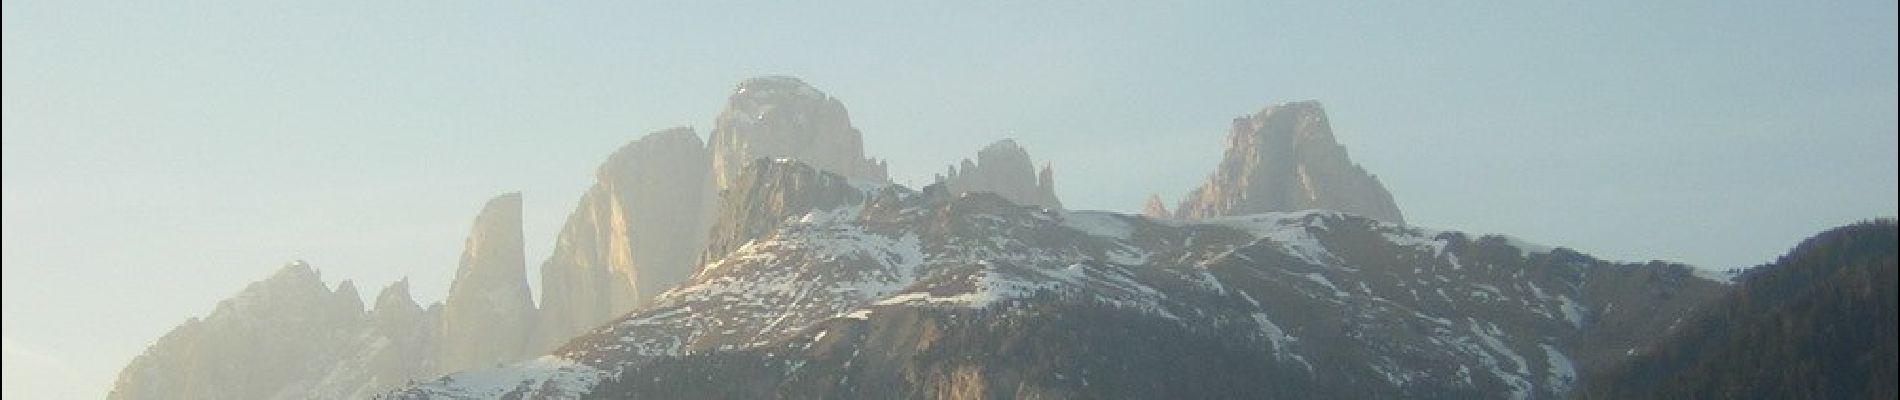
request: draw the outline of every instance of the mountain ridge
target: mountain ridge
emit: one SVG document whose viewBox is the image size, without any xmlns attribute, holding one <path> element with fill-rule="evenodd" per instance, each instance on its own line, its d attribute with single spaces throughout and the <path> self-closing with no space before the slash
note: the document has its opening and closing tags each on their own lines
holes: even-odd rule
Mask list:
<svg viewBox="0 0 1900 400">
<path fill-rule="evenodd" d="M 455 374 L 388 393 L 386 398 L 575 394 L 674 397 L 886 397 L 925 393 L 985 393 L 989 397 L 1007 397 L 973 381 L 1040 382 L 1036 394 L 1121 397 L 1045 376 L 992 376 L 980 371 L 1012 369 L 1008 364 L 976 364 L 965 372 L 903 362 L 911 351 L 959 344 L 908 327 L 922 320 L 975 322 L 1004 337 L 1048 329 L 1078 339 L 1115 340 L 1075 331 L 1119 318 L 1153 320 L 1156 334 L 1207 336 L 1229 349 L 1249 349 L 1246 365 L 1262 379 L 1341 397 L 1406 395 L 1519 398 L 1561 395 L 1579 379 L 1580 370 L 1631 343 L 1574 339 L 1602 321 L 1622 321 L 1590 293 L 1634 288 L 1636 294 L 1616 293 L 1626 307 L 1659 311 L 1641 320 L 1671 319 L 1727 288 L 1674 264 L 1613 264 L 1564 249 L 1530 245 L 1509 238 L 1423 230 L 1330 211 L 1309 211 L 1203 220 L 1158 220 L 1114 213 L 1057 211 L 1016 205 L 992 193 L 952 194 L 937 184 L 917 191 L 899 186 L 785 185 L 787 199 L 861 199 L 851 205 L 822 200 L 800 206 L 811 211 L 766 216 L 773 228 L 704 268 L 651 306 L 581 336 L 533 364 L 472 372 L 484 376 L 516 376 L 519 384 L 468 389 Z M 901 337 L 879 351 L 850 354 L 895 354 L 871 363 L 891 368 L 850 368 L 853 361 L 825 358 L 831 327 L 861 333 L 863 325 Z M 808 168 L 785 168 L 791 161 L 760 161 L 746 175 L 758 180 L 843 181 L 842 177 Z M 718 376 L 751 376 L 772 384 L 729 386 L 626 385 L 632 382 L 697 381 Z M 1059 329 L 1014 316 L 1024 312 L 1051 317 L 1072 312 L 1100 314 L 1103 319 Z M 1631 338 L 1653 337 L 1663 324 L 1620 324 Z M 1199 382 L 1258 394 L 1287 393 L 1229 382 Z M 860 379 L 867 387 L 809 380 L 834 374 Z M 917 369 L 931 379 L 884 375 Z M 1106 365 L 1127 365 L 1109 352 Z M 1122 375 L 1098 375 L 1097 380 L 1132 379 Z M 831 344 L 853 348 L 875 341 Z"/>
<path fill-rule="evenodd" d="M 289 297 L 288 305 L 236 308 L 181 325 L 124 368 L 111 398 L 229 397 L 540 398 L 603 397 L 1108 397 L 1149 396 L 1546 398 L 1567 395 L 1578 383 L 1673 330 L 1674 322 L 1731 289 L 1680 264 L 1612 262 L 1498 235 L 1476 235 L 1408 226 L 1378 179 L 1347 159 L 1317 102 L 1281 103 L 1235 120 L 1222 165 L 1172 210 L 1152 195 L 1140 214 L 1062 209 L 1049 162 L 1037 169 L 1026 150 L 1009 138 L 992 143 L 921 189 L 892 184 L 884 161 L 868 157 L 841 101 L 793 77 L 759 77 L 738 84 L 704 142 L 691 128 L 669 128 L 645 135 L 610 153 L 580 198 L 541 268 L 541 303 L 526 292 L 519 192 L 496 196 L 475 219 L 449 299 L 424 307 L 410 298 L 406 279 L 379 290 L 368 311 L 351 281 L 326 289 L 314 268 L 295 262 L 232 299 Z M 207 362 L 256 362 L 269 374 L 194 366 Z M 1165 365 L 1165 381 L 1126 371 Z M 296 332 L 257 331 L 255 321 L 294 327 Z M 706 385 L 745 376 L 746 384 Z"/>
</svg>

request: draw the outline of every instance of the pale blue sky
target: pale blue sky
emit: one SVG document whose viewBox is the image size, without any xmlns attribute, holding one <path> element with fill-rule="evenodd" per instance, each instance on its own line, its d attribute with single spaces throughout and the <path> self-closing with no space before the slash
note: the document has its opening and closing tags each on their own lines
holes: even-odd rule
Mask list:
<svg viewBox="0 0 1900 400">
<path fill-rule="evenodd" d="M 1320 99 L 1354 160 L 1382 178 L 1412 223 L 1435 228 L 1504 233 L 1621 260 L 1667 259 L 1720 268 L 1763 263 L 1819 229 L 1896 212 L 1896 21 L 1893 1 L 1793 2 L 1497 2 L 1332 4 L 1256 2 L 1186 6 L 1081 3 L 926 6 L 872 2 L 815 5 L 707 4 L 558 4 L 390 2 L 195 2 L 5 1 L 4 11 L 4 317 L 7 396 L 98 398 L 122 365 L 159 335 L 292 259 L 308 259 L 330 279 L 352 278 L 368 292 L 407 275 L 424 302 L 441 298 L 473 214 L 493 193 L 524 191 L 531 269 L 544 257 L 556 231 L 605 154 L 646 132 L 684 124 L 706 131 L 734 83 L 753 74 L 795 74 L 846 102 L 871 154 L 888 159 L 899 182 L 918 183 L 991 141 L 1011 136 L 1055 168 L 1059 195 L 1071 207 L 1134 211 L 1149 192 L 1174 201 L 1216 165 L 1230 120 L 1281 100 Z"/>
</svg>

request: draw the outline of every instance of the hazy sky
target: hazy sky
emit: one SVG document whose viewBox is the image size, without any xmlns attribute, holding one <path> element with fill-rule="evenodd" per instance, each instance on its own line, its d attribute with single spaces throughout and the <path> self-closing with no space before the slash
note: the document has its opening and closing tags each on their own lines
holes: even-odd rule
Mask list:
<svg viewBox="0 0 1900 400">
<path fill-rule="evenodd" d="M 890 4 L 555 4 L 396 2 L 4 2 L 4 334 L 5 396 L 99 398 L 122 366 L 161 334 L 293 259 L 307 259 L 331 281 L 352 278 L 368 293 L 406 275 L 423 302 L 442 298 L 469 223 L 484 200 L 503 191 L 524 191 L 530 271 L 545 257 L 557 230 L 607 153 L 647 132 L 688 124 L 704 135 L 736 82 L 760 74 L 794 74 L 845 102 L 872 155 L 888 159 L 898 182 L 916 184 L 994 140 L 1011 136 L 1055 169 L 1058 194 L 1073 208 L 1135 211 L 1150 192 L 1174 202 L 1216 166 L 1231 119 L 1285 100 L 1318 99 L 1353 158 L 1387 184 L 1410 222 L 1434 228 L 1503 233 L 1620 260 L 1667 259 L 1721 269 L 1767 262 L 1805 236 L 1855 220 L 1896 214 L 1896 9 L 1893 1 L 1664 4 L 1617 2 L 1332 5 L 1246 1 L 1201 6 Z"/>
</svg>

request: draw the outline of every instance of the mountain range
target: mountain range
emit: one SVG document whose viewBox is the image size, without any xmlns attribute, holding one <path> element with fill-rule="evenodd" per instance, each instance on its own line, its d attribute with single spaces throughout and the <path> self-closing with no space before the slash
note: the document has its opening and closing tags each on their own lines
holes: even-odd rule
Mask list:
<svg viewBox="0 0 1900 400">
<path fill-rule="evenodd" d="M 1824 348 L 1826 354 L 1874 354 L 1819 364 L 1830 369 L 1782 376 L 1789 386 L 1850 370 L 1893 377 L 1893 222 L 1885 219 L 1832 235 L 1874 235 L 1813 258 L 1808 243 L 1781 261 L 1737 275 L 1715 274 L 1668 262 L 1623 263 L 1509 237 L 1407 226 L 1393 197 L 1375 177 L 1349 159 L 1317 101 L 1282 103 L 1234 120 L 1219 166 L 1171 210 L 1151 195 L 1140 214 L 1063 209 L 1049 163 L 1038 167 L 1014 140 L 997 140 L 919 189 L 890 183 L 887 162 L 868 157 L 841 101 L 795 78 L 774 76 L 747 79 L 735 87 L 706 141 L 688 127 L 659 130 L 623 146 L 604 161 L 540 267 L 540 301 L 529 292 L 519 193 L 497 195 L 475 218 L 446 300 L 425 306 L 413 301 L 405 281 L 381 289 L 368 309 L 347 279 L 330 290 L 313 267 L 296 261 L 163 336 L 124 369 L 108 398 L 1411 398 L 1621 398 L 1660 393 L 1705 393 L 1737 385 L 1707 360 L 1746 359 L 1748 343 L 1832 339 L 1775 356 L 1799 361 Z M 1771 328 L 1834 315 L 1854 315 L 1878 329 L 1852 325 L 1810 336 Z M 1807 300 L 1823 317 L 1785 310 L 1818 284 L 1859 295 Z M 1711 383 L 1668 388 L 1665 377 L 1692 370 Z M 1892 394 L 1892 384 L 1866 386 L 1811 393 Z M 1739 326 L 1744 339 L 1709 342 Z M 1805 273 L 1845 264 L 1856 272 Z M 1781 320 L 1752 320 L 1775 311 Z"/>
</svg>

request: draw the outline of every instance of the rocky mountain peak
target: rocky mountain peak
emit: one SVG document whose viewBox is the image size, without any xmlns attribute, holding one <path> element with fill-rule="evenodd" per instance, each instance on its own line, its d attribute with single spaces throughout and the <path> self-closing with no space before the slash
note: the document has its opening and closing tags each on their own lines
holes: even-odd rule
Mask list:
<svg viewBox="0 0 1900 400">
<path fill-rule="evenodd" d="M 986 146 L 978 152 L 976 161 L 965 159 L 957 166 L 949 167 L 946 174 L 937 177 L 939 181 L 944 182 L 952 193 L 991 192 L 1017 204 L 1061 209 L 1061 203 L 1054 193 L 1052 168 L 1046 162 L 1038 173 L 1028 153 L 1012 139 L 1003 139 Z"/>
<path fill-rule="evenodd" d="M 1151 194 L 1147 199 L 1143 207 L 1142 214 L 1150 218 L 1159 219 L 1168 219 L 1173 217 L 1159 196 L 1155 194 Z"/>
<path fill-rule="evenodd" d="M 713 159 L 712 163 L 717 187 L 726 188 L 746 164 L 757 158 L 789 157 L 846 177 L 882 183 L 889 181 L 887 167 L 882 161 L 865 158 L 862 135 L 851 123 L 843 103 L 796 78 L 777 76 L 750 78 L 740 83 L 728 100 L 726 108 L 717 118 L 709 140 Z"/>
<path fill-rule="evenodd" d="M 456 274 L 444 303 L 443 356 L 444 365 L 451 368 L 462 368 L 516 360 L 523 352 L 528 327 L 536 309 L 526 281 L 521 218 L 522 201 L 520 193 L 508 193 L 490 199 L 475 219 Z"/>
<path fill-rule="evenodd" d="M 1223 160 L 1204 185 L 1188 193 L 1175 211 L 1177 217 L 1200 218 L 1313 209 L 1328 209 L 1363 215 L 1394 223 L 1404 223 L 1403 218 L 1391 195 L 1374 177 L 1349 159 L 1345 148 L 1336 142 L 1323 107 L 1316 101 L 1301 101 L 1272 105 L 1253 115 L 1235 118 Z"/>
<path fill-rule="evenodd" d="M 698 253 L 705 245 L 714 191 L 710 174 L 711 158 L 705 145 L 690 128 L 679 127 L 650 133 L 619 148 L 599 168 L 595 184 L 582 196 L 560 233 L 551 256 L 541 265 L 542 308 L 532 347 L 539 351 L 642 304 L 652 296 L 690 276 Z"/>
<path fill-rule="evenodd" d="M 336 299 L 336 307 L 341 311 L 347 313 L 359 313 L 363 312 L 363 305 L 361 295 L 352 280 L 342 280 L 332 293 L 332 297 Z"/>
<path fill-rule="evenodd" d="M 234 298 L 221 302 L 212 316 L 235 313 L 240 314 L 278 308 L 301 307 L 315 307 L 320 314 L 343 316 L 361 314 L 361 300 L 352 283 L 346 280 L 338 284 L 337 289 L 333 290 L 323 281 L 320 272 L 301 259 L 287 263 L 265 280 L 250 284 Z"/>
<path fill-rule="evenodd" d="M 379 291 L 370 313 L 380 315 L 393 313 L 410 314 L 417 314 L 422 312 L 422 308 L 414 300 L 410 292 L 408 279 L 406 277 L 396 282 L 392 283 Z"/>
<path fill-rule="evenodd" d="M 521 244 L 522 197 L 518 191 L 496 196 L 488 200 L 475 218 L 469 235 L 465 241 L 465 249 L 461 261 L 462 268 L 458 270 L 458 280 L 472 273 L 487 273 L 491 271 L 503 271 L 496 273 L 505 274 L 507 261 L 520 256 L 513 249 Z M 490 265 L 503 265 L 499 267 L 486 268 Z M 489 261 L 500 261 L 500 263 L 483 263 Z"/>
<path fill-rule="evenodd" d="M 341 357 L 338 350 L 364 347 L 351 341 L 368 338 L 361 330 L 367 325 L 361 299 L 352 281 L 342 281 L 331 291 L 317 270 L 301 260 L 286 264 L 267 279 L 250 284 L 237 295 L 220 303 L 214 311 L 204 319 L 193 319 L 165 334 L 122 370 L 107 399 L 192 398 L 236 398 L 349 397 L 309 387 L 312 376 L 323 377 L 330 362 Z M 336 387 L 358 388 L 349 384 L 340 384 Z"/>
<path fill-rule="evenodd" d="M 780 75 L 768 75 L 745 79 L 734 88 L 732 96 L 735 99 L 766 99 L 788 97 L 794 97 L 807 100 L 816 100 L 820 101 L 830 98 L 826 94 L 796 77 Z"/>
<path fill-rule="evenodd" d="M 597 169 L 597 180 L 603 182 L 627 180 L 644 171 L 641 167 L 650 160 L 675 152 L 687 152 L 689 156 L 693 153 L 704 153 L 705 144 L 691 127 L 679 126 L 652 132 L 622 146 L 610 155 Z M 695 158 L 706 158 L 702 156 Z"/>
<path fill-rule="evenodd" d="M 1012 138 L 1005 138 L 991 143 L 979 151 L 979 160 L 986 153 L 1023 153 L 1024 151 L 1020 145 Z"/>
<path fill-rule="evenodd" d="M 322 285 L 321 275 L 304 260 L 293 260 L 281 267 L 263 282 L 271 283 L 294 284 L 307 284 Z"/>
</svg>

